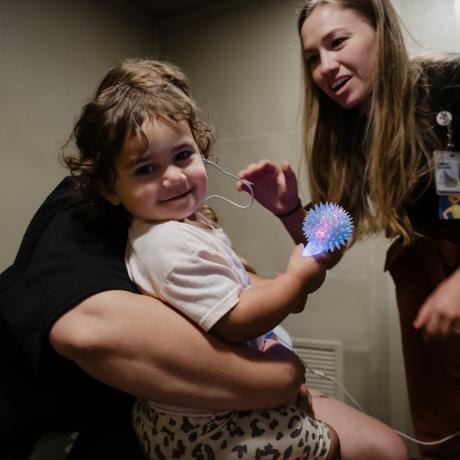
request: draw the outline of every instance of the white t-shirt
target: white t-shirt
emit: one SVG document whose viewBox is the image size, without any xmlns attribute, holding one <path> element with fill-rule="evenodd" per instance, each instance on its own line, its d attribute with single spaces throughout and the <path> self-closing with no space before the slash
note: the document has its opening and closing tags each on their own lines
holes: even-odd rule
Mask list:
<svg viewBox="0 0 460 460">
<path fill-rule="evenodd" d="M 199 325 L 203 330 L 208 331 L 227 313 L 238 303 L 241 292 L 252 285 L 245 269 L 231 247 L 230 241 L 221 228 L 214 228 L 212 222 L 197 212 L 197 220 L 171 221 L 157 224 L 134 219 L 129 231 L 125 258 L 129 276 L 142 292 L 155 297 L 172 306 Z M 211 415 L 209 411 L 205 413 L 194 409 L 174 407 L 151 402 L 153 407 L 166 412 L 187 415 Z M 260 349 L 261 340 L 256 342 Z"/>
<path fill-rule="evenodd" d="M 222 317 L 238 303 L 240 293 L 251 286 L 249 278 L 237 255 L 232 250 L 230 241 L 222 229 L 211 228 L 211 222 L 199 214 L 198 221 L 187 220 L 183 222 L 173 221 L 157 224 L 135 220 L 129 230 L 126 260 L 129 276 L 143 293 L 153 296 L 171 305 L 195 322 L 207 332 Z"/>
</svg>

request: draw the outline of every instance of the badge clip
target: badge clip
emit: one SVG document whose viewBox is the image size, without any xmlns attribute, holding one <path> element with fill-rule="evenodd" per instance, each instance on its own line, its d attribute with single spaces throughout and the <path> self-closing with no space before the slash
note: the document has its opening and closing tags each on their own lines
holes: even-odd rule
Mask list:
<svg viewBox="0 0 460 460">
<path fill-rule="evenodd" d="M 447 128 L 447 141 L 446 150 L 453 150 L 454 148 L 453 140 L 452 121 L 453 118 L 451 113 L 448 111 L 442 111 L 437 114 L 436 119 L 438 125 L 443 126 Z"/>
</svg>

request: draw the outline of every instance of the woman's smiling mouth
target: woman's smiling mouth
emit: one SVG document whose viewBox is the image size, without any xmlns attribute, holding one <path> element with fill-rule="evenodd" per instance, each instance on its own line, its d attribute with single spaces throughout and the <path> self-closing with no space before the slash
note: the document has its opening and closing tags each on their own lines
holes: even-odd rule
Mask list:
<svg viewBox="0 0 460 460">
<path fill-rule="evenodd" d="M 334 81 L 332 85 L 330 87 L 331 91 L 336 92 L 340 91 L 350 80 L 353 77 L 349 76 L 345 76 L 347 77 L 342 77 Z"/>
</svg>

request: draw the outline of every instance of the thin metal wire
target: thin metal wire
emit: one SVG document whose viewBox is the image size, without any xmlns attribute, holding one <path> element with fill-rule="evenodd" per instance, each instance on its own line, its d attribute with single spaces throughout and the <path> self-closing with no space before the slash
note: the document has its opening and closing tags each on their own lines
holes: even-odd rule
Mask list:
<svg viewBox="0 0 460 460">
<path fill-rule="evenodd" d="M 235 175 L 225 170 L 215 163 L 207 159 L 203 159 L 204 164 L 206 165 L 210 164 L 216 168 L 221 172 L 226 175 L 235 179 L 244 184 L 249 190 L 251 197 L 249 203 L 246 205 L 242 205 L 235 202 L 225 197 L 218 195 L 214 194 L 204 198 L 202 202 L 203 203 L 212 198 L 218 198 L 227 202 L 237 207 L 242 209 L 246 209 L 253 205 L 254 197 L 254 193 L 252 188 L 252 184 L 249 181 L 242 179 Z"/>
</svg>

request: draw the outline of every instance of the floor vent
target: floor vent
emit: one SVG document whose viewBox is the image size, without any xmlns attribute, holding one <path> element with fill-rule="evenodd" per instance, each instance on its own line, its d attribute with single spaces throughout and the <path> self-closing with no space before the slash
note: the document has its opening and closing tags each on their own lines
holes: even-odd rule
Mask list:
<svg viewBox="0 0 460 460">
<path fill-rule="evenodd" d="M 310 339 L 293 338 L 293 345 L 297 353 L 305 363 L 307 367 L 306 380 L 308 387 L 319 391 L 327 395 L 344 401 L 344 395 L 343 391 L 337 383 L 329 379 L 334 379 L 342 383 L 343 381 L 343 352 L 342 343 L 338 341 L 333 341 Z M 320 373 L 329 378 L 327 379 L 309 371 L 308 367 Z"/>
</svg>

